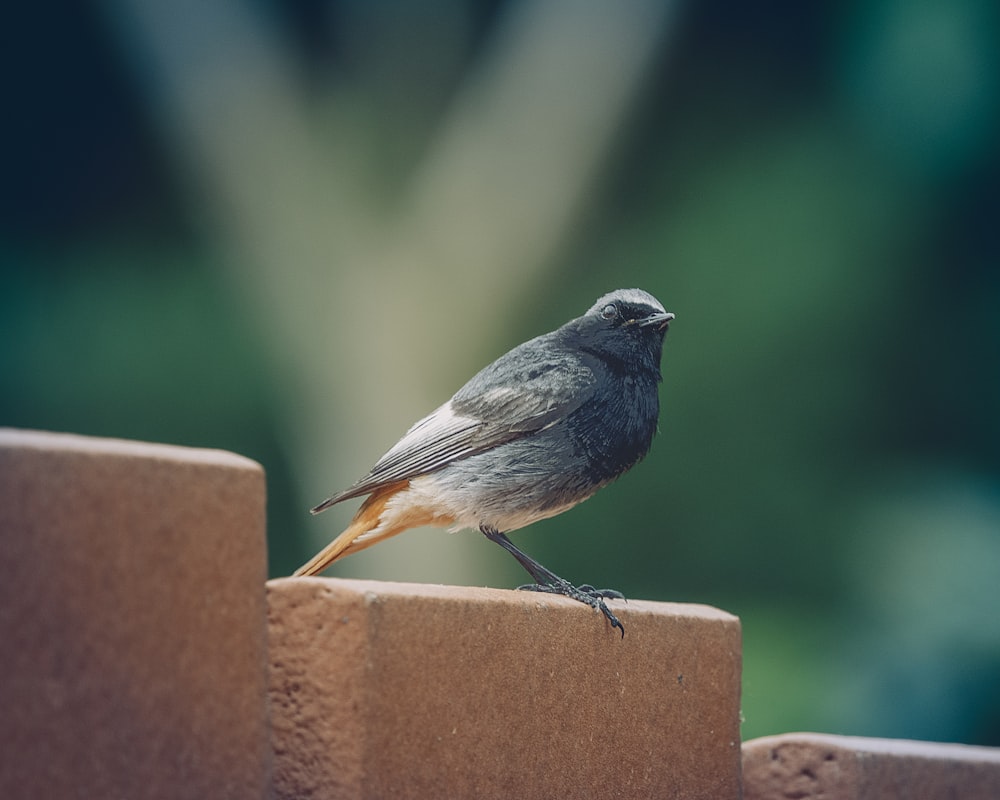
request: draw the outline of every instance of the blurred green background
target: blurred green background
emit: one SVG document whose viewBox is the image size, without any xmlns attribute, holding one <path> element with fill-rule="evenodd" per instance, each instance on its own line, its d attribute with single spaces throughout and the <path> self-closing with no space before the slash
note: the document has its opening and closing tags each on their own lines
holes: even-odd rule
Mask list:
<svg viewBox="0 0 1000 800">
<path fill-rule="evenodd" d="M 608 289 L 640 285 L 678 315 L 665 344 L 661 432 L 646 463 L 584 505 L 515 535 L 519 544 L 567 579 L 617 587 L 631 597 L 711 603 L 741 616 L 745 639 L 744 736 L 801 730 L 1000 744 L 1000 13 L 991 0 L 700 3 L 440 0 L 436 2 L 116 0 L 64 3 L 16 4 L 6 11 L 0 205 L 0 424 L 229 449 L 259 460 L 268 471 L 270 572 L 284 576 L 339 531 L 357 504 L 311 519 L 307 508 L 360 476 L 405 429 L 508 347 L 578 315 Z M 328 574 L 508 586 L 523 580 L 515 563 L 478 535 L 422 529 L 341 562 Z"/>
</svg>

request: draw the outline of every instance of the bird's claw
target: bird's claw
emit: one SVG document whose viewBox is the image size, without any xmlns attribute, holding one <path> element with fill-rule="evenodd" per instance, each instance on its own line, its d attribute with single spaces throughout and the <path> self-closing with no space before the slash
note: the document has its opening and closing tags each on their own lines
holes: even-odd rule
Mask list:
<svg viewBox="0 0 1000 800">
<path fill-rule="evenodd" d="M 613 589 L 597 589 L 589 584 L 583 584 L 576 588 L 587 594 L 607 599 L 612 599 L 627 600 L 623 593 Z"/>
<path fill-rule="evenodd" d="M 587 583 L 578 587 L 571 584 L 567 581 L 561 579 L 555 583 L 546 583 L 526 584 L 516 587 L 522 591 L 531 591 L 562 595 L 583 603 L 600 612 L 605 616 L 612 627 L 618 629 L 624 639 L 624 627 L 620 621 L 608 607 L 604 601 L 606 599 L 625 599 L 624 595 L 616 590 L 606 589 L 596 589 Z"/>
</svg>

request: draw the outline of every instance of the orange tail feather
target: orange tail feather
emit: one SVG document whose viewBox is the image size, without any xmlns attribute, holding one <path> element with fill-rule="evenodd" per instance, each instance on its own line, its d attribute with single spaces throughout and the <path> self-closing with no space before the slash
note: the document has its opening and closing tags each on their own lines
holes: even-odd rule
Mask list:
<svg viewBox="0 0 1000 800">
<path fill-rule="evenodd" d="M 305 564 L 294 572 L 293 576 L 308 576 L 320 574 L 336 560 L 364 549 L 410 528 L 425 525 L 436 520 L 432 512 L 419 508 L 402 508 L 389 519 L 383 518 L 389 500 L 408 486 L 408 480 L 381 488 L 368 497 L 359 509 L 349 526 L 343 532 Z M 379 533 L 371 533 L 381 526 Z"/>
</svg>

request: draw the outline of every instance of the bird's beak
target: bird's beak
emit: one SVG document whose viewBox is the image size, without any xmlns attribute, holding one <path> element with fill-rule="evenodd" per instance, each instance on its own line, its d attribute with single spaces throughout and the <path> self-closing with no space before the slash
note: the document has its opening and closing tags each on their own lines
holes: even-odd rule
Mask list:
<svg viewBox="0 0 1000 800">
<path fill-rule="evenodd" d="M 654 314 L 642 319 L 638 323 L 640 327 L 657 326 L 659 330 L 663 330 L 667 328 L 669 324 L 675 317 L 674 313 L 668 312 Z"/>
</svg>

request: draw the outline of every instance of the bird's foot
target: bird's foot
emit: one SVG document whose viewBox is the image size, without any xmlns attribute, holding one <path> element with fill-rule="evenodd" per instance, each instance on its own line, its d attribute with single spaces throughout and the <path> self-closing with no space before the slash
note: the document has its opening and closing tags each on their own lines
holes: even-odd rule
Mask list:
<svg viewBox="0 0 1000 800">
<path fill-rule="evenodd" d="M 576 587 L 563 579 L 559 579 L 555 582 L 549 583 L 526 584 L 517 587 L 518 590 L 539 592 L 562 595 L 585 604 L 602 613 L 607 619 L 613 628 L 617 628 L 624 638 L 624 626 L 603 601 L 607 599 L 625 599 L 621 592 L 611 589 L 597 589 L 587 583 Z"/>
<path fill-rule="evenodd" d="M 597 589 L 589 584 L 581 584 L 577 589 L 588 594 L 608 599 L 618 599 L 627 601 L 625 595 L 619 591 L 612 589 Z"/>
</svg>

